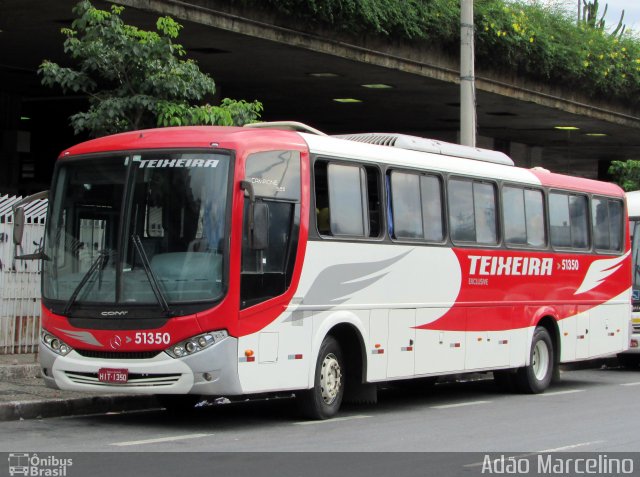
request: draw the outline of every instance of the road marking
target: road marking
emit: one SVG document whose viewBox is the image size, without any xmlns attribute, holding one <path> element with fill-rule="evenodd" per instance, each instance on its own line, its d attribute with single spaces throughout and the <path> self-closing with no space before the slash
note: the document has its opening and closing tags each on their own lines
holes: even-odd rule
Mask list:
<svg viewBox="0 0 640 477">
<path fill-rule="evenodd" d="M 589 445 L 598 444 L 606 442 L 602 440 L 597 440 L 599 441 L 594 441 L 575 444 L 560 447 L 553 449 L 548 449 L 535 452 L 528 453 L 516 455 L 509 455 L 505 458 L 517 459 L 521 459 L 530 457 L 545 453 L 559 452 L 568 450 Z M 463 467 L 468 468 L 479 467 L 485 465 L 485 461 L 464 465 Z M 492 462 L 500 459 L 500 457 L 496 457 L 495 459 L 491 459 Z M 492 454 L 487 452 L 486 456 L 490 456 Z"/>
<path fill-rule="evenodd" d="M 632 382 L 630 383 L 625 383 L 619 384 L 622 386 L 635 386 L 640 385 L 640 382 Z"/>
<path fill-rule="evenodd" d="M 112 443 L 109 445 L 116 446 L 128 446 L 150 444 L 157 443 L 170 442 L 182 440 L 200 438 L 214 435 L 212 434 L 202 434 L 191 434 L 179 436 L 173 436 L 161 438 L 149 439 L 144 440 L 130 441 Z"/>
<path fill-rule="evenodd" d="M 434 406 L 429 406 L 433 409 L 445 409 L 456 408 L 460 407 L 476 405 L 489 403 L 492 401 L 473 401 L 471 402 L 466 402 Z"/>
<path fill-rule="evenodd" d="M 324 420 L 310 421 L 306 421 L 296 422 L 292 424 L 299 425 L 310 425 L 330 423 L 335 422 L 352 420 L 359 419 L 369 418 L 373 416 L 367 415 L 355 415 L 351 416 L 348 416 Z"/>
<path fill-rule="evenodd" d="M 544 397 L 554 396 L 561 395 L 577 393 L 586 391 L 583 389 L 573 389 L 575 390 L 570 390 L 554 392 L 547 392 L 538 394 L 537 396 Z"/>
<path fill-rule="evenodd" d="M 596 444 L 600 444 L 606 441 L 601 440 L 597 440 L 599 441 L 584 442 L 560 447 L 551 449 L 547 449 L 536 452 L 539 453 L 550 453 L 566 451 L 572 449 L 586 446 Z"/>
</svg>

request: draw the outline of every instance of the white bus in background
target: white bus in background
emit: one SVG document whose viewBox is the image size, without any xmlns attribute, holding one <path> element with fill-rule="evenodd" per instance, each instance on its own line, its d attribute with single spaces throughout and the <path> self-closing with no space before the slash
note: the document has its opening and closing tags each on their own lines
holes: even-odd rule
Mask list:
<svg viewBox="0 0 640 477">
<path fill-rule="evenodd" d="M 630 338 L 629 348 L 626 352 L 618 354 L 618 359 L 621 364 L 626 367 L 637 367 L 640 362 L 640 348 L 639 344 L 640 340 L 640 190 L 626 193 L 627 206 L 629 219 L 629 231 L 632 243 L 632 268 L 633 280 L 632 303 L 632 325 L 633 329 Z"/>
</svg>

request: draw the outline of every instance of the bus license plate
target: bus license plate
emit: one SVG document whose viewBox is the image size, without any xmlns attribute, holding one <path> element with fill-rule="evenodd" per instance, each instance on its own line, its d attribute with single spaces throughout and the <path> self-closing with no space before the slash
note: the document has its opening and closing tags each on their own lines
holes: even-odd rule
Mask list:
<svg viewBox="0 0 640 477">
<path fill-rule="evenodd" d="M 117 383 L 115 384 L 123 383 L 127 383 L 128 379 L 128 369 L 102 368 L 100 368 L 98 372 L 98 378 L 100 382 L 111 383 Z"/>
</svg>

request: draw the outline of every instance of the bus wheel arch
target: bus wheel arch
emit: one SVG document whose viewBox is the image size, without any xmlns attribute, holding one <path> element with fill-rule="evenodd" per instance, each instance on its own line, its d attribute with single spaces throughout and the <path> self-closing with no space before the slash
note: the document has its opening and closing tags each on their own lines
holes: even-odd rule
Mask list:
<svg viewBox="0 0 640 477">
<path fill-rule="evenodd" d="M 340 323 L 332 327 L 324 336 L 318 351 L 314 367 L 313 382 L 311 389 L 301 391 L 297 393 L 299 408 L 306 417 L 313 419 L 327 419 L 333 417 L 339 410 L 342 401 L 355 402 L 376 402 L 376 386 L 366 383 L 366 359 L 364 339 L 356 326 L 348 323 Z"/>
<path fill-rule="evenodd" d="M 377 386 L 371 383 L 367 383 L 367 357 L 365 343 L 360 331 L 353 325 L 347 323 L 343 323 L 335 326 L 327 333 L 335 337 L 340 344 L 343 351 L 346 370 L 345 371 L 345 402 L 354 403 L 377 403 Z"/>
</svg>

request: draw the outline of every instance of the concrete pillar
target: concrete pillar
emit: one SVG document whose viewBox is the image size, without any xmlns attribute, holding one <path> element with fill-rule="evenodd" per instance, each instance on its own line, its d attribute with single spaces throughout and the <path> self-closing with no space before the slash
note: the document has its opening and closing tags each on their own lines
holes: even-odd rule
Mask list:
<svg viewBox="0 0 640 477">
<path fill-rule="evenodd" d="M 543 167 L 543 148 L 535 146 L 531 147 L 530 145 L 528 152 L 528 157 L 529 167 Z"/>
<path fill-rule="evenodd" d="M 509 147 L 509 156 L 513 159 L 516 166 L 528 168 L 531 167 L 530 162 L 529 147 L 523 143 L 510 142 Z"/>
</svg>

